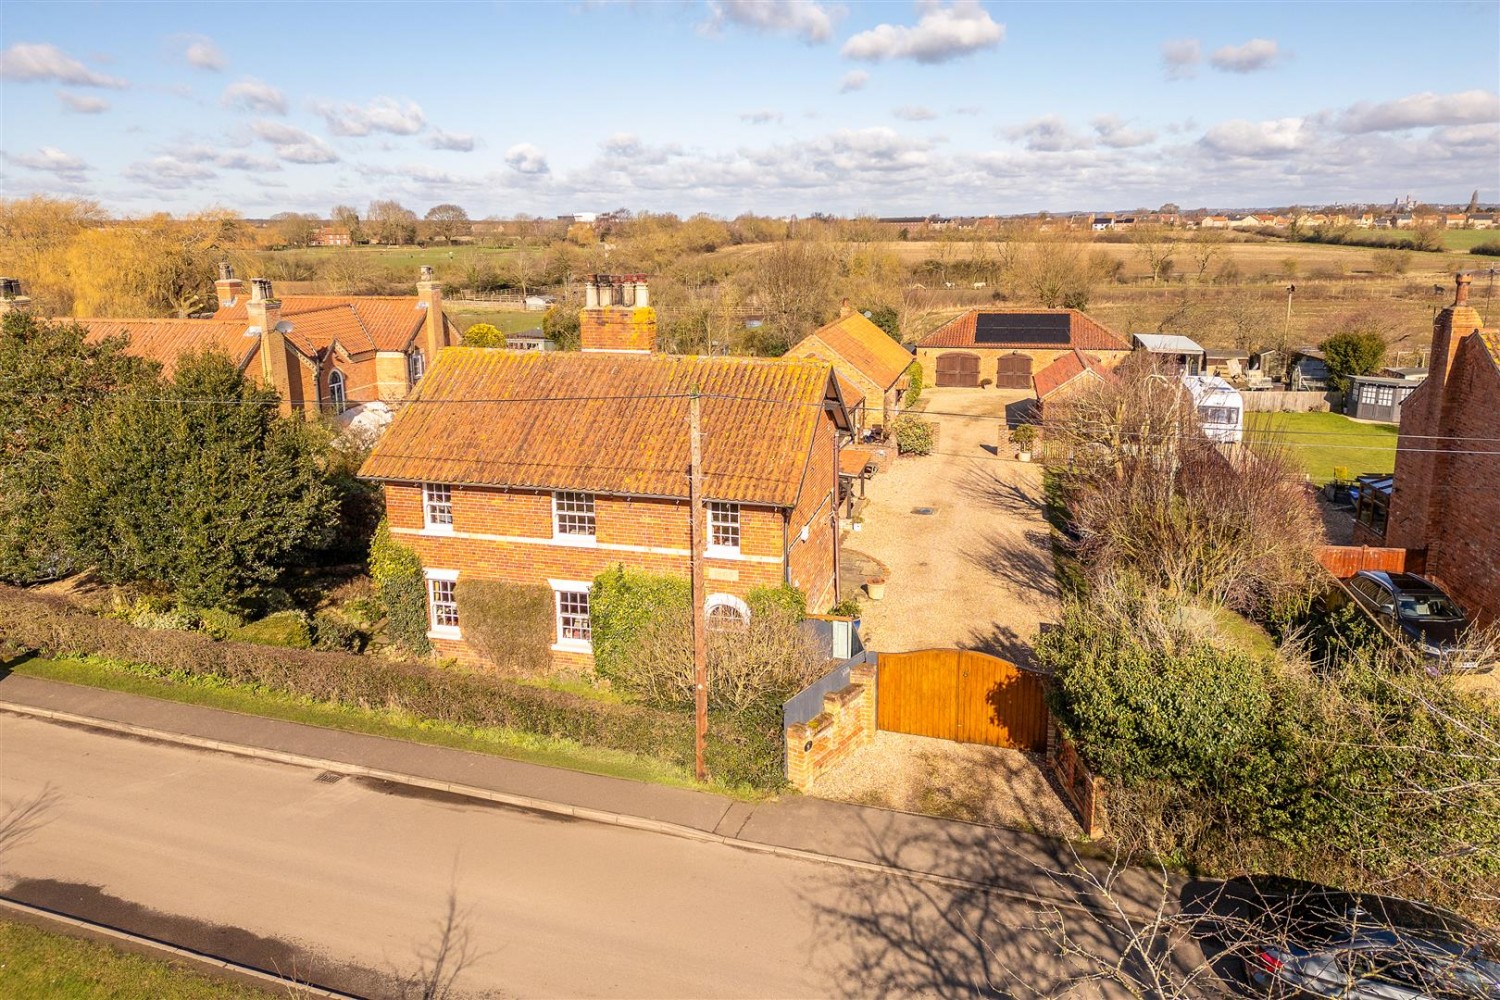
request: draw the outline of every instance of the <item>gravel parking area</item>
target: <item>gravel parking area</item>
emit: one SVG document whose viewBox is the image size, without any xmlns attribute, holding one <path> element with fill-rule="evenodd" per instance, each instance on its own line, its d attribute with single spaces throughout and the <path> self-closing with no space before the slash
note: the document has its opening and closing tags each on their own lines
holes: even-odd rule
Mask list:
<svg viewBox="0 0 1500 1000">
<path fill-rule="evenodd" d="M 1081 836 L 1079 825 L 1049 783 L 1038 754 L 891 732 L 878 732 L 873 743 L 856 751 L 817 780 L 814 792 L 819 797 L 987 824 L 1028 830 L 1050 836 L 1075 839 Z"/>
<path fill-rule="evenodd" d="M 891 569 L 884 600 L 863 602 L 862 631 L 867 647 L 890 652 L 953 646 L 981 650 L 1024 665 L 1030 661 L 1030 644 L 1041 622 L 1056 620 L 1059 597 L 1053 569 L 1049 527 L 1043 516 L 1040 467 L 1012 460 L 1010 450 L 997 448 L 1007 408 L 1026 400 L 1030 393 L 1009 390 L 936 388 L 923 392 L 928 402 L 922 417 L 939 425 L 937 454 L 900 457 L 869 482 L 862 532 L 845 536 L 844 544 L 879 560 Z M 932 514 L 914 514 L 915 508 L 931 508 Z"/>
</svg>

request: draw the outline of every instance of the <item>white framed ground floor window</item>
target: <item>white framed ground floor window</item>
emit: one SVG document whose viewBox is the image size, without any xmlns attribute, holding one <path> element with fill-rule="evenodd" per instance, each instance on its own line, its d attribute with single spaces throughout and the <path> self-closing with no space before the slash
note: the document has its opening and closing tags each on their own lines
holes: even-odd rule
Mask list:
<svg viewBox="0 0 1500 1000">
<path fill-rule="evenodd" d="M 558 651 L 592 654 L 591 627 L 589 612 L 590 581 L 548 580 L 554 593 L 555 629 L 555 642 L 551 649 Z"/>
<path fill-rule="evenodd" d="M 428 638 L 460 640 L 459 615 L 456 594 L 456 584 L 459 576 L 458 571 L 437 569 L 425 569 L 429 617 Z"/>
</svg>

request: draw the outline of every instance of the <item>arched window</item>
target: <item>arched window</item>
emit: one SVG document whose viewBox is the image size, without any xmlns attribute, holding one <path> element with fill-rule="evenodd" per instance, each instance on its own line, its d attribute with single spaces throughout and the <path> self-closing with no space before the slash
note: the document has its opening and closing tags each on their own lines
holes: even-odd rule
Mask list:
<svg viewBox="0 0 1500 1000">
<path fill-rule="evenodd" d="M 409 382 L 413 386 L 421 379 L 425 372 L 425 357 L 420 348 L 414 348 L 408 356 Z"/>
<path fill-rule="evenodd" d="M 720 593 L 711 595 L 705 600 L 705 611 L 710 629 L 742 628 L 749 623 L 751 616 L 750 608 L 743 600 L 733 595 Z"/>
<path fill-rule="evenodd" d="M 342 414 L 348 409 L 345 375 L 340 371 L 334 368 L 328 375 L 328 391 L 329 399 L 335 414 Z"/>
</svg>

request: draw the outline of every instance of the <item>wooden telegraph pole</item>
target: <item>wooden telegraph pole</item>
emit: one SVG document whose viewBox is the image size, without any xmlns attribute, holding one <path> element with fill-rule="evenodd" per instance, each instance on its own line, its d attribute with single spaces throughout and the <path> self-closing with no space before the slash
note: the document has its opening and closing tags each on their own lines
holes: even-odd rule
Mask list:
<svg viewBox="0 0 1500 1000">
<path fill-rule="evenodd" d="M 708 726 L 708 696 L 705 591 L 703 557 L 708 542 L 706 512 L 702 500 L 702 472 L 700 395 L 695 387 L 689 401 L 690 443 L 690 551 L 695 711 L 695 765 L 697 781 L 706 782 L 705 745 Z"/>
</svg>

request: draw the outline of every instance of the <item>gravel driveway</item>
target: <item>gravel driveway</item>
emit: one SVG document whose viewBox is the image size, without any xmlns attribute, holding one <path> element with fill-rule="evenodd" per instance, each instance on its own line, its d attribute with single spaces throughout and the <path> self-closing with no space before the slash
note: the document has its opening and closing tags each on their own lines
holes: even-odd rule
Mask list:
<svg viewBox="0 0 1500 1000">
<path fill-rule="evenodd" d="M 1009 449 L 996 449 L 1007 407 L 1029 398 L 1031 394 L 1012 390 L 935 388 L 923 392 L 928 405 L 922 417 L 940 425 L 935 455 L 897 458 L 869 482 L 862 532 L 845 536 L 843 544 L 882 561 L 891 570 L 884 600 L 863 602 L 862 635 L 868 648 L 891 652 L 954 646 L 985 651 L 1023 665 L 1030 661 L 1030 643 L 1042 621 L 1056 621 L 1059 599 L 1051 555 L 1049 527 L 1043 516 L 1040 467 L 1013 460 Z M 912 513 L 917 507 L 933 508 L 931 516 Z"/>
</svg>

